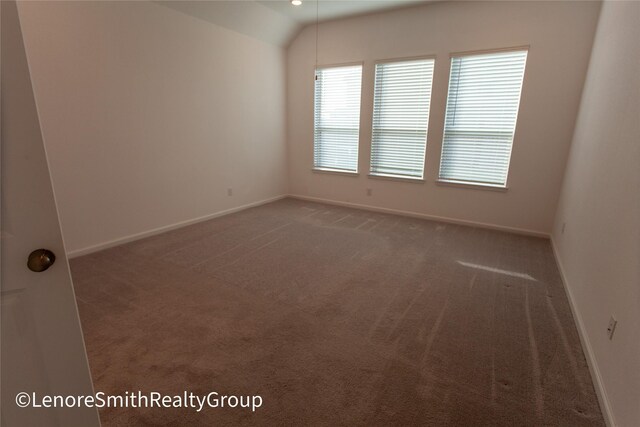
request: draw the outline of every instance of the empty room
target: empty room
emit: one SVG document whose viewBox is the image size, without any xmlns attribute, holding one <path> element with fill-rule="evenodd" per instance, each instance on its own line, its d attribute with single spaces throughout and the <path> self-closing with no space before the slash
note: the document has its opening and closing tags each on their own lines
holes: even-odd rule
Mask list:
<svg viewBox="0 0 640 427">
<path fill-rule="evenodd" d="M 0 422 L 3 427 L 186 426 L 640 426 L 640 1 L 485 1 L 427 0 L 51 1 L 1 0 L 1 10 L 1 395 Z"/>
</svg>

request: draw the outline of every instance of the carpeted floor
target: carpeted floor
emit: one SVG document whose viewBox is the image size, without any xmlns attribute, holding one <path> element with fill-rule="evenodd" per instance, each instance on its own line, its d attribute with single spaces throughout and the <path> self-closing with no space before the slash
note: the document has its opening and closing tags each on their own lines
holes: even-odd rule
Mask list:
<svg viewBox="0 0 640 427">
<path fill-rule="evenodd" d="M 189 425 L 276 425 L 581 426 L 604 425 L 577 332 L 548 240 L 287 199 L 72 260 L 71 265 L 95 388 L 115 396 L 138 390 L 176 395 L 186 390 L 197 394 L 260 395 L 264 404 L 254 413 L 244 408 L 188 409 L 102 409 L 103 426 Z"/>
</svg>

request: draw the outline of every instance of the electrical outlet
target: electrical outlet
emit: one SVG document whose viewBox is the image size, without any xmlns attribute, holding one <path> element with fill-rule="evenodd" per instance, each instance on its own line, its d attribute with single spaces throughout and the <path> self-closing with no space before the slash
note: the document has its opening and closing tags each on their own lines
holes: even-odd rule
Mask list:
<svg viewBox="0 0 640 427">
<path fill-rule="evenodd" d="M 561 234 L 564 234 L 566 225 L 566 222 L 563 222 L 561 230 Z"/>
<path fill-rule="evenodd" d="M 368 196 L 372 196 L 372 189 L 368 188 L 367 190 L 366 188 L 366 195 Z"/>
<path fill-rule="evenodd" d="M 613 335 L 615 331 L 615 329 L 617 325 L 617 321 L 612 315 L 611 318 L 610 318 L 607 330 L 607 334 L 610 340 L 613 338 Z"/>
<path fill-rule="evenodd" d="M 227 190 L 227 194 L 228 196 L 232 196 L 233 194 L 233 190 L 232 188 L 228 188 Z"/>
</svg>

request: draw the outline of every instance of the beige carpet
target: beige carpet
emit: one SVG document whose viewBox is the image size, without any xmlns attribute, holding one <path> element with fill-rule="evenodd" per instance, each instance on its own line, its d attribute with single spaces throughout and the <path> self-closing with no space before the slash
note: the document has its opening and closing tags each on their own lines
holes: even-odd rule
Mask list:
<svg viewBox="0 0 640 427">
<path fill-rule="evenodd" d="M 255 413 L 243 408 L 205 409 L 199 413 L 191 409 L 103 409 L 100 414 L 104 426 L 187 425 L 288 425 L 579 426 L 604 425 L 577 332 L 548 240 L 287 199 L 76 259 L 71 264 L 95 388 L 113 395 L 136 391 L 181 394 L 185 390 L 198 394 L 261 395 L 264 403 Z"/>
</svg>

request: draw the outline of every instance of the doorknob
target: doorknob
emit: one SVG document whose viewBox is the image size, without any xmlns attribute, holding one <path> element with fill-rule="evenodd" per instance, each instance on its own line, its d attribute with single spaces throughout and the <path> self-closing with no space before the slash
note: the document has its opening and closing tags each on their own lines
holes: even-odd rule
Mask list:
<svg viewBox="0 0 640 427">
<path fill-rule="evenodd" d="M 54 264 L 56 258 L 54 253 L 52 251 L 45 249 L 38 249 L 30 253 L 27 264 L 28 268 L 32 271 L 37 272 L 42 272 L 48 269 L 52 265 Z"/>
</svg>

